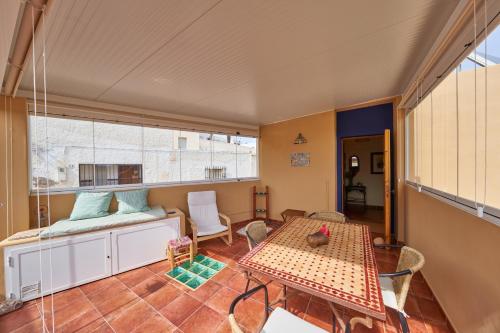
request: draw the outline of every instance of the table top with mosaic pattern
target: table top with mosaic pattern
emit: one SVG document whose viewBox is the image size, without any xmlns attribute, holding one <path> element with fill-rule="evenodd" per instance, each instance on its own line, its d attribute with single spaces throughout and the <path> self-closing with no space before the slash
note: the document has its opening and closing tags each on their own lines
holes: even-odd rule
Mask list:
<svg viewBox="0 0 500 333">
<path fill-rule="evenodd" d="M 308 293 L 329 301 L 352 309 L 381 320 L 385 320 L 385 309 L 382 298 L 374 252 L 368 226 L 350 223 L 337 223 L 298 217 L 294 217 L 241 259 L 238 263 L 240 267 L 246 270 L 260 273 L 274 280 L 291 287 Z M 306 240 L 306 236 L 319 230 L 326 223 L 331 233 L 329 243 L 315 248 L 310 247 Z"/>
</svg>

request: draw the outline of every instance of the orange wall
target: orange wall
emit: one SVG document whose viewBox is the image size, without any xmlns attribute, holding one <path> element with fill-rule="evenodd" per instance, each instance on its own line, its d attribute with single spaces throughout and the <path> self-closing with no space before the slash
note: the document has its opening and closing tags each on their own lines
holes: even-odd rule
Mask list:
<svg viewBox="0 0 500 333">
<path fill-rule="evenodd" d="M 422 271 L 424 276 L 457 332 L 500 332 L 500 228 L 490 223 L 430 196 L 419 192 L 406 185 L 406 225 L 409 245 L 421 251 L 426 258 L 426 263 Z"/>
<path fill-rule="evenodd" d="M 28 203 L 28 173 L 27 150 L 27 115 L 26 100 L 23 98 L 6 98 L 0 95 L 0 201 L 3 205 L 0 209 L 0 240 L 16 232 L 28 229 L 29 224 Z"/>
<path fill-rule="evenodd" d="M 260 142 L 260 166 L 261 184 L 270 186 L 270 214 L 272 219 L 281 219 L 279 213 L 288 208 L 304 210 L 308 212 L 319 210 L 334 210 L 336 199 L 336 177 L 335 154 L 336 150 L 335 121 L 335 111 L 322 113 L 269 125 L 262 126 L 260 130 L 261 137 Z M 291 152 L 310 152 L 310 167 L 290 167 L 290 156 Z M 299 132 L 303 134 L 307 140 L 306 144 L 297 145 L 293 143 Z"/>
</svg>

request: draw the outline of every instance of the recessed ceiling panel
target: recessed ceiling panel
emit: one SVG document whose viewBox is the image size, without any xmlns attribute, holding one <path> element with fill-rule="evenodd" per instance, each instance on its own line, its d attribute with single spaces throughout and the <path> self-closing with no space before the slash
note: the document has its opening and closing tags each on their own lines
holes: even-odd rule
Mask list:
<svg viewBox="0 0 500 333">
<path fill-rule="evenodd" d="M 48 89 L 50 93 L 187 115 L 254 124 L 262 124 L 332 109 L 336 107 L 400 94 L 439 33 L 456 5 L 456 0 L 313 1 L 266 0 L 254 1 L 55 1 L 47 20 L 48 76 Z M 30 80 L 25 77 L 21 88 L 30 89 Z"/>
</svg>

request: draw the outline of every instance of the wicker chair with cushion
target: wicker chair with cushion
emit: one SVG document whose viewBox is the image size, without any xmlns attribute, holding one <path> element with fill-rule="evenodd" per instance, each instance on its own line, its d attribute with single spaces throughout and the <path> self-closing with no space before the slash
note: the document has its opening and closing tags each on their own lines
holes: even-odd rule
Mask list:
<svg viewBox="0 0 500 333">
<path fill-rule="evenodd" d="M 320 211 L 310 214 L 308 217 L 313 219 L 329 221 L 334 222 L 340 222 L 342 223 L 347 221 L 347 220 L 346 216 L 342 213 L 335 211 Z"/>
<path fill-rule="evenodd" d="M 328 332 L 296 316 L 282 308 L 277 308 L 269 315 L 270 311 L 272 310 L 269 305 L 267 286 L 263 285 L 260 285 L 240 295 L 231 303 L 229 311 L 229 321 L 232 333 L 243 333 L 243 330 L 239 327 L 234 314 L 237 303 L 242 300 L 246 299 L 258 291 L 262 289 L 264 290 L 264 321 L 260 324 L 261 328 L 257 332 L 264 333 L 326 333 Z"/>
<path fill-rule="evenodd" d="M 414 274 L 422 268 L 425 262 L 424 256 L 418 251 L 412 248 L 403 245 L 396 270 L 394 273 L 383 273 L 379 274 L 380 285 L 381 286 L 384 305 L 397 311 L 402 329 L 404 333 L 409 332 L 408 325 L 406 319 L 406 314 L 404 311 L 404 307 L 409 289 L 411 280 Z M 375 247 L 387 248 L 388 247 L 397 248 L 402 246 L 396 245 L 388 245 L 380 244 Z"/>
</svg>

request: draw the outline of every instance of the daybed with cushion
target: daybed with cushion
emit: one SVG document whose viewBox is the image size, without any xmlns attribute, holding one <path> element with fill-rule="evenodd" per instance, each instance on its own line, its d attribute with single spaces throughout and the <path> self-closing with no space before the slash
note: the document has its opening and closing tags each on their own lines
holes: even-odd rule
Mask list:
<svg viewBox="0 0 500 333">
<path fill-rule="evenodd" d="M 83 284 L 166 259 L 166 246 L 168 241 L 185 235 L 185 215 L 178 209 L 164 209 L 158 206 L 150 210 L 126 214 L 118 213 L 89 219 L 73 220 L 67 219 L 56 222 L 50 227 L 30 231 L 31 237 L 25 233 L 14 235 L 0 243 L 4 253 L 4 284 L 6 297 L 27 300 Z"/>
</svg>

